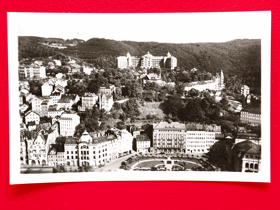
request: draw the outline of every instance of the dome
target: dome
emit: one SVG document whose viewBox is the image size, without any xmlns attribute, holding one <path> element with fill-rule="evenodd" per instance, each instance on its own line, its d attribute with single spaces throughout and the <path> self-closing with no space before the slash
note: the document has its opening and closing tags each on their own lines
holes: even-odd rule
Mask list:
<svg viewBox="0 0 280 210">
<path fill-rule="evenodd" d="M 92 138 L 88 133 L 86 130 L 85 130 L 80 139 L 80 142 L 87 142 L 87 143 L 91 142 Z"/>
</svg>

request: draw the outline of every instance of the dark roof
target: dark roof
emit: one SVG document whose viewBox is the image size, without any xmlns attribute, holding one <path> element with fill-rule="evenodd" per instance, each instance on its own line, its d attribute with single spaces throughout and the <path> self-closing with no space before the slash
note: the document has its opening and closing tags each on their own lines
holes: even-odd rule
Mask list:
<svg viewBox="0 0 280 210">
<path fill-rule="evenodd" d="M 71 137 L 67 137 L 65 142 L 65 146 L 67 144 L 77 144 L 78 139 L 76 138 Z"/>
<path fill-rule="evenodd" d="M 28 122 L 28 126 L 32 126 L 36 125 L 35 121 L 30 121 L 32 122 Z"/>
<path fill-rule="evenodd" d="M 256 144 L 252 142 L 247 140 L 248 141 L 245 141 L 235 144 L 233 148 L 232 149 L 233 153 L 238 155 L 239 154 L 243 155 L 246 154 L 256 154 L 260 155 L 261 153 L 261 146 Z"/>
<path fill-rule="evenodd" d="M 64 145 L 56 144 L 50 144 L 50 149 L 48 153 L 49 155 L 51 151 L 55 151 L 55 154 L 57 154 L 57 152 L 64 152 Z"/>
<path fill-rule="evenodd" d="M 261 108 L 256 108 L 246 109 L 247 108 L 243 109 L 240 111 L 245 112 L 246 112 L 254 114 L 261 114 Z"/>
<path fill-rule="evenodd" d="M 145 134 L 140 134 L 142 135 L 137 135 L 136 137 L 136 141 L 150 141 L 150 138 Z"/>
<path fill-rule="evenodd" d="M 259 136 L 257 134 L 253 133 L 238 133 L 237 136 L 237 138 L 245 138 L 250 139 L 255 138 L 259 138 Z"/>
<path fill-rule="evenodd" d="M 72 100 L 73 102 L 75 100 L 76 96 L 75 94 L 63 94 L 65 95 L 61 95 L 61 97 L 58 102 L 59 103 L 68 103 Z"/>
</svg>

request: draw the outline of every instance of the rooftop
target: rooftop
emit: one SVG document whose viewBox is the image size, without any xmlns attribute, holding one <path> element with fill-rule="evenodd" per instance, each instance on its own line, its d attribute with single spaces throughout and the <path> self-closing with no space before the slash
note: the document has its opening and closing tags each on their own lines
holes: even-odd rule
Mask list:
<svg viewBox="0 0 280 210">
<path fill-rule="evenodd" d="M 141 134 L 143 135 L 137 135 L 136 137 L 136 141 L 150 141 L 150 138 L 145 134 Z"/>
<path fill-rule="evenodd" d="M 164 129 L 173 130 L 185 130 L 185 124 L 177 122 L 170 122 L 172 123 L 165 122 L 161 122 L 155 125 L 154 126 L 154 130 L 166 130 Z"/>
</svg>

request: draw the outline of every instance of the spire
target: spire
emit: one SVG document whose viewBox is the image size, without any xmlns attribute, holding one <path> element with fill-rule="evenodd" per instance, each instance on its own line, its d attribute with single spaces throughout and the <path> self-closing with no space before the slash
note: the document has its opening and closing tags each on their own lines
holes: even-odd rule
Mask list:
<svg viewBox="0 0 280 210">
<path fill-rule="evenodd" d="M 127 52 L 127 57 L 130 57 L 131 56 L 129 52 Z"/>
<path fill-rule="evenodd" d="M 171 55 L 168 51 L 167 56 L 167 57 L 171 57 Z"/>
</svg>

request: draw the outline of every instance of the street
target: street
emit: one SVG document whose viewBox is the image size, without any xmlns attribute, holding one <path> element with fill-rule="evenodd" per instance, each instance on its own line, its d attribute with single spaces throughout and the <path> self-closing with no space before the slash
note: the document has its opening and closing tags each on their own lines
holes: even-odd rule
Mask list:
<svg viewBox="0 0 280 210">
<path fill-rule="evenodd" d="M 136 152 L 132 151 L 132 154 L 127 155 L 112 161 L 109 163 L 105 164 L 105 166 L 101 168 L 94 168 L 94 172 L 98 172 L 110 170 L 114 171 L 117 170 L 122 170 L 123 172 L 123 169 L 119 169 L 120 165 L 121 167 L 121 162 L 124 161 L 130 157 L 136 154 L 134 153 Z"/>
</svg>

